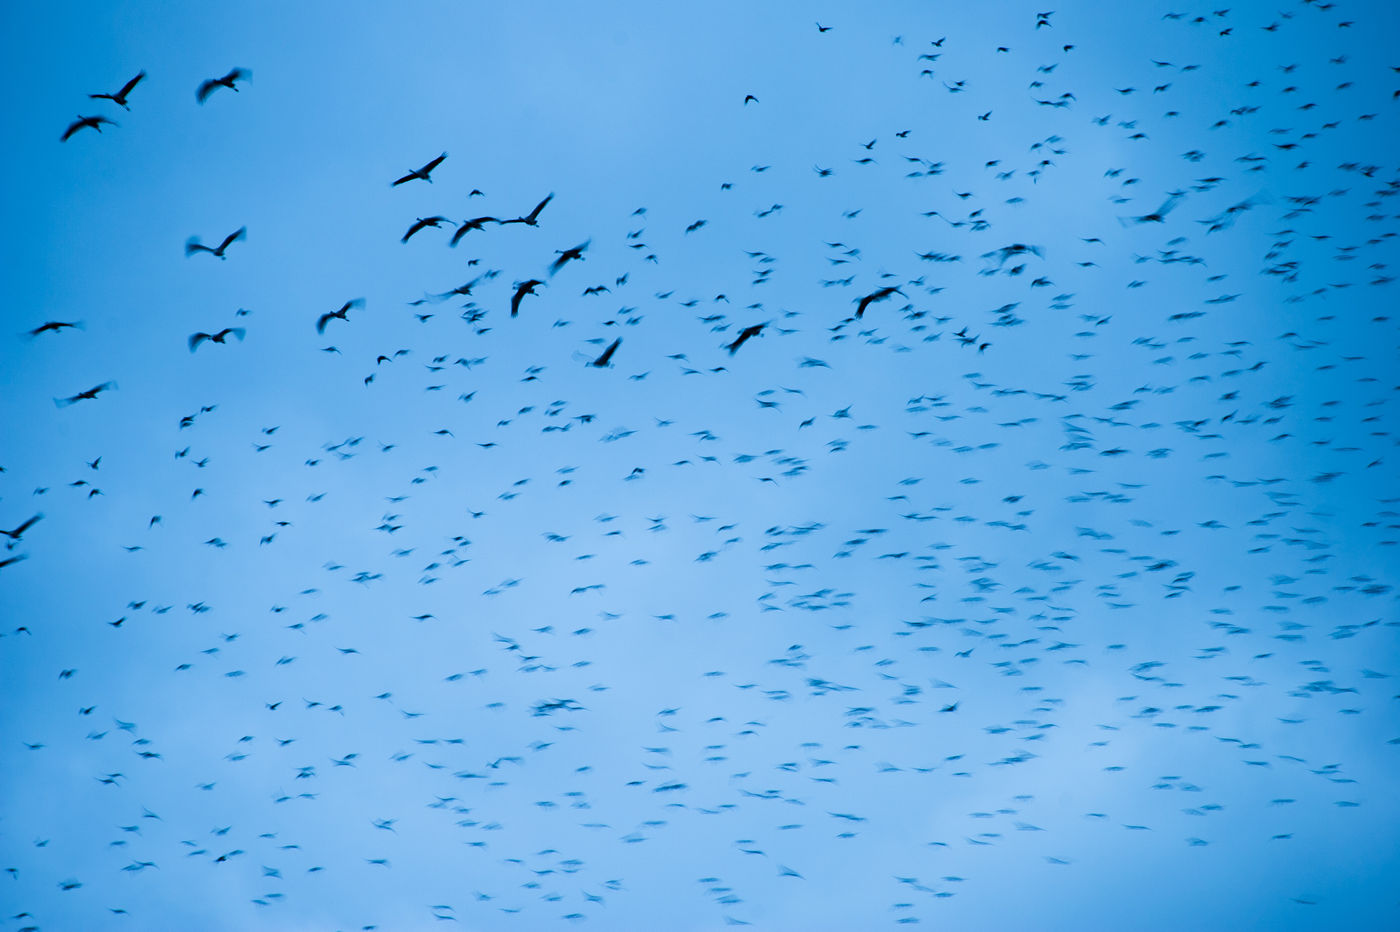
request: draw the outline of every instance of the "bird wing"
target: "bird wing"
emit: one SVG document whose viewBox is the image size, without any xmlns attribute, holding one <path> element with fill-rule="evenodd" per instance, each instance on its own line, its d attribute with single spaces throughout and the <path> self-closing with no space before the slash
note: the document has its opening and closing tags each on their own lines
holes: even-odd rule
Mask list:
<svg viewBox="0 0 1400 932">
<path fill-rule="evenodd" d="M 246 235 L 246 226 L 225 237 L 219 248 L 219 252 L 225 249 L 234 242 L 244 239 Z"/>
<path fill-rule="evenodd" d="M 612 357 L 622 342 L 622 338 L 619 337 L 595 360 L 590 365 L 601 368 L 608 365 Z"/>
<path fill-rule="evenodd" d="M 328 312 L 320 316 L 317 322 L 316 327 L 318 334 L 322 334 L 326 325 L 331 319 L 340 315 L 330 312 Z"/>
<path fill-rule="evenodd" d="M 212 335 L 202 332 L 198 332 L 189 336 L 189 348 L 192 353 L 196 350 L 199 345 L 206 340 L 212 339 Z"/>
<path fill-rule="evenodd" d="M 211 253 L 215 253 L 215 249 L 199 242 L 197 238 L 192 237 L 186 244 L 186 255 L 189 256 L 199 251 L 205 251 Z"/>
<path fill-rule="evenodd" d="M 434 169 L 445 160 L 447 154 L 444 152 L 443 154 L 426 164 L 419 170 L 421 174 L 426 175 L 430 173 Z"/>
<path fill-rule="evenodd" d="M 198 103 L 203 104 L 217 87 L 221 86 L 219 81 L 214 79 L 209 79 L 201 83 L 196 93 L 196 98 Z"/>
<path fill-rule="evenodd" d="M 527 215 L 526 220 L 531 223 L 535 222 L 542 211 L 552 199 L 554 194 L 550 193 Z"/>
<path fill-rule="evenodd" d="M 146 72 L 143 70 L 127 82 L 115 96 L 119 97 L 124 99 L 146 76 Z"/>
</svg>

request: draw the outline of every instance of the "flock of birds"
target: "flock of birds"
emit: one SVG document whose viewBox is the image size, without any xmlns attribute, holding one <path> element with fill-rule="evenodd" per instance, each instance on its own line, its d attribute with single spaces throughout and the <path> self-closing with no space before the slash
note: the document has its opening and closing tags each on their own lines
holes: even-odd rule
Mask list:
<svg viewBox="0 0 1400 932">
<path fill-rule="evenodd" d="M 1099 928 L 1380 927 L 1396 915 L 1400 864 L 1388 849 L 1400 817 L 1383 776 L 1398 763 L 1396 565 L 1394 252 L 1400 224 L 1394 80 L 1334 48 L 1366 27 L 1332 4 L 1305 0 L 1289 12 L 1168 12 L 1159 27 L 1190 60 L 1113 65 L 1140 77 L 1098 88 L 1057 83 L 1092 47 L 1051 10 L 1028 18 L 1015 49 L 980 37 L 893 37 L 887 54 L 966 126 L 897 125 L 810 165 L 779 149 L 709 187 L 703 206 L 596 211 L 582 186 L 545 179 L 525 203 L 477 216 L 467 172 L 450 152 L 365 183 L 446 205 L 382 239 L 466 282 L 396 297 L 378 292 L 278 314 L 239 307 L 236 322 L 169 336 L 167 360 L 110 376 L 63 363 L 14 381 L 0 469 L 0 673 L 8 682 L 0 845 L 2 929 L 545 928 L 582 922 L 603 929 L 865 929 L 923 922 L 957 928 Z M 1158 870 L 1214 893 L 1202 912 L 1168 884 L 1133 921 L 1078 916 L 1088 891 L 1118 888 L 1141 904 Z M 254 262 L 252 221 L 215 241 L 189 236 L 183 262 L 212 273 Z M 965 157 L 948 140 L 1016 120 L 1059 127 L 995 158 Z M 13 359 L 88 336 L 88 320 L 32 320 L 3 349 Z M 1247 31 L 1263 47 L 1306 28 L 1310 58 L 1231 59 L 1229 44 Z M 988 56 L 1028 76 L 1029 98 L 982 94 L 970 70 Z M 1369 882 L 1318 864 L 1355 843 L 1377 859 Z M 158 87 L 143 69 L 115 92 L 88 95 L 130 112 Z M 79 115 L 60 136 L 65 145 L 101 146 L 112 118 Z M 761 120 L 780 96 L 759 86 L 731 102 L 738 120 Z M 201 106 L 252 78 L 239 66 L 196 87 Z M 78 462 L 52 455 L 82 434 L 106 439 Z M 801 44 L 842 42 L 842 23 L 816 23 Z M 92 387 L 54 396 L 49 376 Z M 264 87 L 218 105 L 254 106 Z M 134 411 L 134 395 L 175 420 Z"/>
</svg>

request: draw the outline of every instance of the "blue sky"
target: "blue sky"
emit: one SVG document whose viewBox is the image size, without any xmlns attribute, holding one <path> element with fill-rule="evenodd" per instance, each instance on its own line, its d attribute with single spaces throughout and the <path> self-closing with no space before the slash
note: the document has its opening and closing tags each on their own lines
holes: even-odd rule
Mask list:
<svg viewBox="0 0 1400 932">
<path fill-rule="evenodd" d="M 591 7 L 557 3 L 102 5 L 8 9 L 2 47 L 10 95 L 0 379 L 0 799 L 0 929 L 291 929 L 539 928 L 857 930 L 906 924 L 961 929 L 1378 928 L 1397 912 L 1396 685 L 1395 293 L 1396 8 L 1380 3 L 1203 6 L 978 4 L 709 4 L 695 10 L 628 2 Z M 521 217 L 551 193 L 536 225 L 487 223 L 447 245 L 458 222 Z M 197 103 L 196 87 L 237 67 L 251 75 Z M 247 228 L 221 258 L 185 250 Z M 74 120 L 100 114 L 118 123 L 59 139 Z M 101 99 L 144 70 L 125 108 Z M 446 152 L 430 180 L 390 183 Z M 511 295 L 530 278 L 543 282 L 510 316 Z M 450 220 L 400 241 L 417 219 Z"/>
</svg>

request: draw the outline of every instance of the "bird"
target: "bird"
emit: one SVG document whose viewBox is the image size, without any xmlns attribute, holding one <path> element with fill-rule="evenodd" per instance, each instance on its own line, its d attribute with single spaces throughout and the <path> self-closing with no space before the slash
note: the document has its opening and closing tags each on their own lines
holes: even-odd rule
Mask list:
<svg viewBox="0 0 1400 932">
<path fill-rule="evenodd" d="M 222 77 L 207 79 L 200 84 L 196 91 L 196 101 L 203 105 L 213 92 L 222 87 L 238 92 L 236 82 L 241 80 L 245 81 L 251 79 L 251 72 L 241 67 L 235 67 Z"/>
<path fill-rule="evenodd" d="M 27 335 L 32 338 L 48 332 L 58 333 L 65 329 L 82 329 L 83 325 L 79 322 L 49 321 L 29 331 Z"/>
<path fill-rule="evenodd" d="M 745 327 L 739 334 L 735 340 L 725 346 L 731 356 L 733 356 L 743 344 L 752 338 L 759 335 L 767 325 L 766 322 Z"/>
<path fill-rule="evenodd" d="M 82 129 L 91 128 L 101 133 L 101 126 L 105 124 L 115 126 L 120 125 L 103 116 L 79 116 L 74 122 L 69 125 L 61 137 L 61 141 L 65 142 Z"/>
<path fill-rule="evenodd" d="M 7 547 L 11 548 L 20 541 L 24 533 L 35 524 L 44 517 L 43 513 L 37 513 L 12 530 L 8 530 L 0 529 L 0 534 L 11 539 Z"/>
<path fill-rule="evenodd" d="M 397 186 L 416 179 L 432 182 L 430 175 L 433 170 L 445 160 L 447 153 L 443 152 L 442 154 L 431 160 L 420 168 L 409 172 L 391 183 L 391 186 Z"/>
<path fill-rule="evenodd" d="M 405 233 L 401 239 L 401 243 L 407 243 L 410 238 L 420 231 L 429 227 L 436 228 L 440 228 L 441 224 L 450 222 L 447 218 L 440 216 L 434 216 L 426 218 L 418 218 Z"/>
<path fill-rule="evenodd" d="M 614 340 L 598 357 L 589 363 L 590 366 L 598 368 L 604 368 L 609 366 L 612 357 L 622 342 L 622 338 L 620 337 Z"/>
<path fill-rule="evenodd" d="M 90 99 L 108 99 L 125 109 L 129 111 L 128 96 L 134 89 L 146 76 L 146 71 L 142 70 L 114 94 L 88 94 Z"/>
<path fill-rule="evenodd" d="M 904 297 L 904 293 L 894 286 L 886 286 L 858 299 L 858 306 L 854 316 L 858 319 L 862 317 L 865 311 L 871 304 L 887 299 L 896 293 Z"/>
<path fill-rule="evenodd" d="M 185 252 L 187 257 L 191 256 L 198 252 L 206 252 L 220 259 L 226 259 L 226 249 L 235 242 L 246 239 L 246 227 L 241 227 L 236 231 L 226 236 L 218 247 L 210 247 L 201 243 L 198 237 L 192 237 L 186 242 Z"/>
<path fill-rule="evenodd" d="M 116 383 L 108 381 L 64 399 L 55 399 L 56 406 L 65 407 L 83 400 L 94 400 L 102 393 L 116 388 Z"/>
<path fill-rule="evenodd" d="M 531 294 L 535 294 L 534 288 L 545 284 L 542 280 L 530 279 L 526 281 L 518 284 L 511 300 L 511 317 L 518 317 L 519 306 L 524 296 Z"/>
<path fill-rule="evenodd" d="M 533 227 L 538 225 L 537 221 L 540 214 L 553 198 L 555 194 L 551 193 L 542 200 L 525 216 L 498 222 L 505 224 L 520 223 Z"/>
<path fill-rule="evenodd" d="M 237 337 L 239 341 L 243 340 L 246 332 L 244 328 L 225 328 L 215 333 L 196 332 L 189 337 L 189 349 L 192 354 L 202 342 L 207 341 L 219 344 L 225 344 L 227 339 L 231 335 Z"/>
<path fill-rule="evenodd" d="M 464 221 L 457 228 L 450 241 L 450 246 L 455 247 L 465 234 L 474 230 L 482 230 L 487 222 L 497 223 L 510 222 L 513 221 L 501 221 L 494 217 L 484 216 Z"/>
<path fill-rule="evenodd" d="M 333 319 L 338 319 L 348 322 L 348 312 L 353 308 L 364 307 L 364 298 L 358 298 L 345 302 L 337 311 L 325 313 L 319 317 L 316 326 L 317 333 L 322 335 L 328 322 Z"/>
<path fill-rule="evenodd" d="M 565 264 L 571 260 L 583 261 L 583 254 L 587 249 L 590 244 L 591 239 L 579 245 L 563 251 L 557 251 L 558 258 L 552 264 L 549 271 L 551 276 L 560 270 Z"/>
</svg>

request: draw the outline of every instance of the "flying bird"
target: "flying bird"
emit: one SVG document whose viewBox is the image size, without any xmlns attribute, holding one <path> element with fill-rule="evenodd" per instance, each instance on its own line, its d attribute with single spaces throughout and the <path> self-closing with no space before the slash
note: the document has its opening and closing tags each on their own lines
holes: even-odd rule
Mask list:
<svg viewBox="0 0 1400 932">
<path fill-rule="evenodd" d="M 866 309 L 872 304 L 887 299 L 896 293 L 904 297 L 904 293 L 894 286 L 886 286 L 860 298 L 855 315 L 856 318 L 862 318 Z"/>
<path fill-rule="evenodd" d="M 127 102 L 128 96 L 132 91 L 146 76 L 146 72 L 142 70 L 114 94 L 93 94 L 87 95 L 93 99 L 108 99 L 125 109 L 129 110 Z"/>
<path fill-rule="evenodd" d="M 242 80 L 250 80 L 251 72 L 243 68 L 235 67 L 222 77 L 208 79 L 201 83 L 196 93 L 198 103 L 203 104 L 215 90 L 223 86 L 237 93 L 238 89 L 235 82 Z"/>
<path fill-rule="evenodd" d="M 392 182 L 391 186 L 397 186 L 416 179 L 432 182 L 430 175 L 433 170 L 446 159 L 447 153 L 445 152 L 433 159 L 419 169 L 411 170 L 403 176 Z"/>
<path fill-rule="evenodd" d="M 612 357 L 622 342 L 622 338 L 620 337 L 612 342 L 598 357 L 589 363 L 590 366 L 598 368 L 604 368 L 609 366 Z"/>
<path fill-rule="evenodd" d="M 518 285 L 516 290 L 511 299 L 511 317 L 517 317 L 520 304 L 524 296 L 530 294 L 536 294 L 533 288 L 545 284 L 542 280 L 530 279 Z"/>
<path fill-rule="evenodd" d="M 347 301 L 339 310 L 321 315 L 317 322 L 316 327 L 318 334 L 322 334 L 328 322 L 333 319 L 340 319 L 348 322 L 348 311 L 353 308 L 358 308 L 364 306 L 364 299 L 360 298 Z"/>
<path fill-rule="evenodd" d="M 46 332 L 52 332 L 57 333 L 64 329 L 82 329 L 82 322 L 73 322 L 49 321 L 30 331 L 26 334 L 31 338 L 36 337 Z"/>
<path fill-rule="evenodd" d="M 187 257 L 199 252 L 207 252 L 220 259 L 226 258 L 226 250 L 231 244 L 246 238 L 246 227 L 242 227 L 225 237 L 218 247 L 210 247 L 202 244 L 197 237 L 192 237 L 187 241 L 185 249 Z"/>
<path fill-rule="evenodd" d="M 458 227 L 450 241 L 450 246 L 455 247 L 459 241 L 465 234 L 474 230 L 482 230 L 487 222 L 499 223 L 515 221 L 501 221 L 495 217 L 484 216 L 464 221 Z"/>
<path fill-rule="evenodd" d="M 420 231 L 429 227 L 440 228 L 441 224 L 450 222 L 447 218 L 440 216 L 434 216 L 427 218 L 418 218 L 414 224 L 406 232 L 401 239 L 401 243 L 407 243 L 410 238 Z"/>
<path fill-rule="evenodd" d="M 0 529 L 0 534 L 10 538 L 10 542 L 6 547 L 11 548 L 21 540 L 22 536 L 27 530 L 44 517 L 43 513 L 37 513 L 32 517 L 25 521 L 12 530 L 8 530 Z"/>
<path fill-rule="evenodd" d="M 741 331 L 735 340 L 724 347 L 732 357 L 742 345 L 750 339 L 760 334 L 767 325 L 765 322 L 747 327 Z"/>
<path fill-rule="evenodd" d="M 552 264 L 550 268 L 550 274 L 552 275 L 559 271 L 568 261 L 573 260 L 583 261 L 583 254 L 591 243 L 591 239 L 579 245 L 563 251 L 557 251 L 558 257 Z"/>
<path fill-rule="evenodd" d="M 116 383 L 108 381 L 89 389 L 78 393 L 65 399 L 55 399 L 56 405 L 60 407 L 68 406 L 83 400 L 92 400 L 97 398 L 99 394 L 105 391 L 116 388 Z"/>
<path fill-rule="evenodd" d="M 551 193 L 541 201 L 525 216 L 499 222 L 506 223 L 520 223 L 534 227 L 538 225 L 537 223 L 539 215 L 552 199 L 555 194 Z"/>
<path fill-rule="evenodd" d="M 82 129 L 87 128 L 96 129 L 100 134 L 102 124 L 117 126 L 116 122 L 102 116 L 89 116 L 85 117 L 80 115 L 74 122 L 69 125 L 61 137 L 61 141 L 65 142 Z"/>
<path fill-rule="evenodd" d="M 199 345 L 206 340 L 218 344 L 226 344 L 227 338 L 231 335 L 237 337 L 239 341 L 243 340 L 246 332 L 244 328 L 226 328 L 216 333 L 197 332 L 189 337 L 189 347 L 192 354 Z"/>
</svg>

